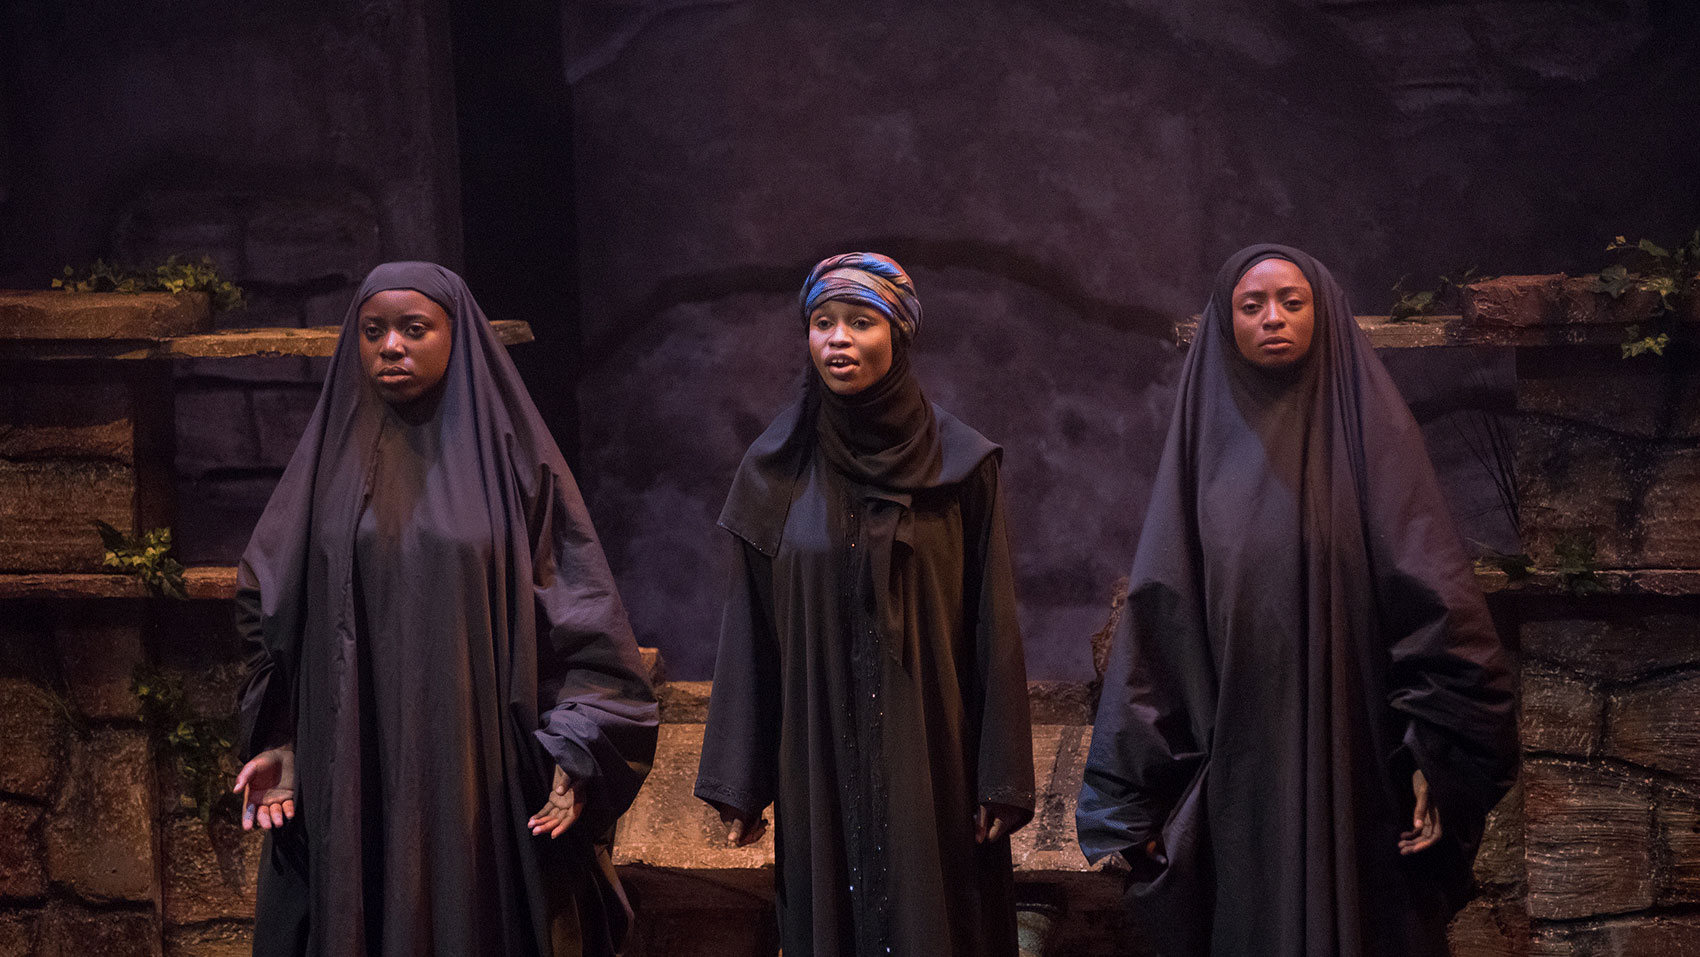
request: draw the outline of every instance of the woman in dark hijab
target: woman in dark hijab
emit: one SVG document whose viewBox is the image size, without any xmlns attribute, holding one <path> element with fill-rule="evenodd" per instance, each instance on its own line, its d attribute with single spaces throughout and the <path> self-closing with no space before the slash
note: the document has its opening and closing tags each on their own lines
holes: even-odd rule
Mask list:
<svg viewBox="0 0 1700 957">
<path fill-rule="evenodd" d="M 803 393 L 750 447 L 719 521 L 734 537 L 736 554 L 696 792 L 720 810 L 733 844 L 753 843 L 764 831 L 763 809 L 775 804 L 779 931 L 786 957 L 853 955 L 1015 955 L 1016 943 L 1008 835 L 1032 817 L 1033 778 L 1027 693 L 1000 490 L 1000 448 L 925 399 L 908 362 L 921 311 L 908 275 L 886 256 L 855 252 L 826 259 L 813 269 L 799 297 L 811 358 Z"/>
<path fill-rule="evenodd" d="M 1121 852 L 1132 866 L 1129 902 L 1164 955 L 1445 955 L 1447 920 L 1469 892 L 1471 863 L 1485 816 L 1510 784 L 1517 754 L 1508 663 L 1438 490 L 1418 426 L 1356 323 L 1341 289 L 1322 265 L 1298 250 L 1264 244 L 1241 250 L 1222 267 L 1184 368 L 1176 408 L 1130 578 L 1128 598 L 1113 644 L 1078 808 L 1078 838 L 1090 861 Z"/>
<path fill-rule="evenodd" d="M 253 652 L 240 698 L 244 825 L 270 829 L 261 866 L 253 950 L 260 955 L 612 955 L 630 920 L 602 838 L 633 798 L 652 760 L 658 714 L 630 628 L 574 480 L 493 330 L 459 276 L 433 263 L 391 263 L 370 273 L 348 311 L 316 411 L 244 554 L 239 576 L 238 623 Z"/>
</svg>

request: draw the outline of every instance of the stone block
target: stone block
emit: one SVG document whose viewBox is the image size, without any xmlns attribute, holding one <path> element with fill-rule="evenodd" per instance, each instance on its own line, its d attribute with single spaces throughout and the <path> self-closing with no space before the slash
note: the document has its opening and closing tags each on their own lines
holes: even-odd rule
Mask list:
<svg viewBox="0 0 1700 957">
<path fill-rule="evenodd" d="M 32 955 L 37 953 L 36 944 L 38 930 L 41 923 L 41 913 L 39 909 L 9 908 L 0 914 L 0 954 L 13 955 Z"/>
<path fill-rule="evenodd" d="M 176 401 L 176 467 L 179 478 L 196 479 L 216 469 L 251 469 L 257 462 L 260 440 L 249 389 L 239 384 L 201 384 L 179 388 Z"/>
<path fill-rule="evenodd" d="M 270 196 L 257 198 L 247 210 L 244 236 L 245 280 L 284 285 L 303 285 L 335 278 L 347 283 L 357 283 L 381 260 L 379 221 L 370 199 L 351 190 L 324 197 L 294 197 Z"/>
<path fill-rule="evenodd" d="M 1693 489 L 1700 487 L 1700 452 L 1688 439 L 1646 439 L 1605 431 L 1569 420 L 1541 418 L 1525 420 L 1518 430 L 1515 462 L 1523 544 L 1528 553 L 1545 562 L 1553 559 L 1557 542 L 1565 535 L 1585 535 L 1593 539 L 1599 568 L 1700 568 L 1700 512 L 1692 508 Z"/>
<path fill-rule="evenodd" d="M 1575 927 L 1536 925 L 1527 954 L 1531 957 L 1693 957 L 1700 949 L 1695 945 L 1700 939 L 1700 916 L 1689 914 L 1655 915 L 1617 919 Z"/>
<path fill-rule="evenodd" d="M 1503 891 L 1521 886 L 1525 879 L 1525 824 L 1523 786 L 1519 780 L 1489 815 L 1474 864 L 1474 877 L 1482 888 Z"/>
<path fill-rule="evenodd" d="M 255 390 L 250 394 L 257 444 L 253 465 L 281 470 L 286 467 L 296 448 L 317 405 L 320 389 L 319 382 L 307 382 L 299 385 Z"/>
<path fill-rule="evenodd" d="M 1619 682 L 1632 680 L 1680 666 L 1700 663 L 1700 616 L 1689 603 L 1664 603 L 1649 613 L 1646 609 L 1655 603 L 1642 598 L 1639 610 L 1618 606 L 1599 609 L 1596 617 L 1525 620 L 1519 628 L 1519 645 L 1525 660 L 1547 662 L 1579 672 Z"/>
<path fill-rule="evenodd" d="M 187 928 L 172 928 L 167 931 L 164 943 L 164 957 L 250 957 L 253 945 L 251 921 L 217 923 Z"/>
<path fill-rule="evenodd" d="M 133 531 L 136 488 L 135 473 L 126 466 L 102 462 L 64 460 L 49 462 L 0 462 L 0 572 L 50 571 L 55 572 L 101 572 L 104 549 L 91 519 L 101 519 L 124 531 Z"/>
<path fill-rule="evenodd" d="M 1574 674 L 1530 661 L 1522 670 L 1522 704 L 1519 720 L 1521 742 L 1526 750 L 1584 756 L 1595 755 L 1599 744 L 1605 698 L 1591 682 L 1578 678 Z"/>
<path fill-rule="evenodd" d="M 1700 784 L 1700 674 L 1678 674 L 1649 680 L 1612 693 L 1607 706 L 1604 746 L 1605 754 L 1639 765 L 1669 772 Z"/>
<path fill-rule="evenodd" d="M 1653 871 L 1652 800 L 1649 784 L 1608 768 L 1580 763 L 1536 760 L 1524 765 L 1528 910 L 1535 919 L 1569 919 L 1629 912 L 1650 907 L 1656 895 Z"/>
<path fill-rule="evenodd" d="M 255 905 L 255 889 L 263 837 L 263 831 L 244 832 L 239 825 L 216 817 L 207 824 L 194 815 L 179 814 L 164 822 L 163 919 L 168 928 L 219 920 L 242 921 L 251 919 Z"/>
<path fill-rule="evenodd" d="M 131 688 L 133 671 L 146 660 L 144 606 L 139 600 L 67 606 L 55 620 L 52 639 L 71 706 L 90 719 L 136 720 L 140 716 L 140 705 Z"/>
<path fill-rule="evenodd" d="M 173 255 L 197 262 L 203 256 L 211 258 L 224 277 L 239 277 L 242 271 L 242 196 L 217 190 L 148 190 L 127 203 L 120 212 L 113 234 L 115 260 L 125 264 L 150 265 L 161 263 Z"/>
<path fill-rule="evenodd" d="M 1639 362 L 1625 362 L 1617 350 L 1602 351 L 1557 349 L 1527 350 L 1517 359 L 1516 408 L 1525 418 L 1557 418 L 1626 437 L 1679 439 L 1700 429 L 1700 378 L 1691 374 L 1684 363 L 1655 359 Z"/>
<path fill-rule="evenodd" d="M 308 327 L 341 326 L 358 288 L 358 282 L 365 277 L 359 276 L 350 281 L 347 285 L 330 291 L 314 293 L 305 299 L 302 306 L 302 325 Z"/>
<path fill-rule="evenodd" d="M 1669 792 L 1659 798 L 1656 820 L 1659 860 L 1663 865 L 1665 873 L 1659 896 L 1660 904 L 1700 904 L 1700 804 L 1691 793 Z"/>
<path fill-rule="evenodd" d="M 72 903 L 55 901 L 42 914 L 34 957 L 157 957 L 159 950 L 159 928 L 157 916 L 150 909 L 92 910 Z"/>
<path fill-rule="evenodd" d="M 0 291 L 0 340 L 84 339 L 91 340 L 150 340 L 212 330 L 210 309 L 206 293 L 119 293 L 101 292 L 81 293 L 58 290 L 30 290 L 22 291 Z"/>
<path fill-rule="evenodd" d="M 38 825 L 44 812 L 41 806 L 0 798 L 0 898 L 28 899 L 42 896 L 47 888 L 42 846 Z"/>
<path fill-rule="evenodd" d="M 153 770 L 146 734 L 139 730 L 96 728 L 82 745 L 72 751 L 66 785 L 61 789 L 46 828 L 47 863 L 50 879 L 89 901 L 151 902 L 155 899 L 154 856 Z"/>
<path fill-rule="evenodd" d="M 0 678 L 0 742 L 4 742 L 5 756 L 0 762 L 0 791 L 42 801 L 50 800 L 61 773 L 65 749 L 65 705 L 52 693 L 33 683 L 13 678 Z"/>
<path fill-rule="evenodd" d="M 1472 901 L 1453 918 L 1448 931 L 1451 957 L 1524 957 L 1531 932 L 1528 916 L 1516 903 L 1479 898 Z"/>
<path fill-rule="evenodd" d="M 1659 302 L 1657 295 L 1633 289 L 1617 299 L 1592 291 L 1593 277 L 1571 277 L 1560 274 L 1497 277 L 1468 285 L 1462 290 L 1461 313 L 1466 320 L 1488 324 L 1521 327 L 1540 325 L 1590 323 L 1625 323 L 1639 321 L 1650 316 Z"/>
<path fill-rule="evenodd" d="M 124 383 L 109 377 L 93 381 L 77 375 L 68 380 L 65 368 L 49 368 L 40 363 L 8 363 L 0 367 L 0 459 L 19 460 L 54 459 L 101 459 L 124 463 L 132 463 L 135 452 L 129 392 Z"/>
</svg>

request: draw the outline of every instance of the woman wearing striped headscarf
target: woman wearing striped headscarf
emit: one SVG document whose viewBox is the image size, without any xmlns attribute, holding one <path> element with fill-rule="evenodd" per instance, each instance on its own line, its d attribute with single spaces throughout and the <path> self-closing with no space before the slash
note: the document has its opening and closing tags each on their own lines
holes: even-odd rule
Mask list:
<svg viewBox="0 0 1700 957">
<path fill-rule="evenodd" d="M 736 553 L 696 794 L 719 809 L 732 844 L 752 844 L 765 832 L 764 808 L 775 805 L 777 906 L 784 953 L 798 955 L 1013 955 L 1016 951 L 1009 836 L 1033 815 L 1033 775 L 1026 684 L 999 481 L 1000 448 L 925 399 L 908 361 L 922 313 L 909 276 L 887 256 L 850 252 L 818 263 L 798 300 L 811 360 L 801 397 L 782 412 L 745 454 L 719 523 L 733 534 Z"/>
</svg>

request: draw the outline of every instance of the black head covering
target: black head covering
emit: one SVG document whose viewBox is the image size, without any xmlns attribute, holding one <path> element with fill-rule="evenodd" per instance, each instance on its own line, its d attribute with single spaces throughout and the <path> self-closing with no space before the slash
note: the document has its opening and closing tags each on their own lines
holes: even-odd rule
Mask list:
<svg viewBox="0 0 1700 957">
<path fill-rule="evenodd" d="M 538 875 L 541 858 L 558 853 L 531 838 L 525 821 L 541 804 L 555 764 L 590 787 L 587 815 L 561 843 L 589 852 L 589 842 L 630 804 L 653 756 L 657 711 L 618 595 L 572 475 L 489 323 L 459 276 L 433 263 L 403 262 L 379 266 L 367 277 L 346 314 L 317 408 L 243 555 L 239 588 L 253 608 L 258 644 L 242 697 L 243 755 L 285 740 L 295 742 L 302 817 L 306 824 L 315 932 L 361 866 L 361 840 L 375 813 L 362 770 L 375 746 L 368 709 L 395 691 L 370 687 L 368 622 L 393 640 L 418 642 L 415 660 L 449 662 L 439 680 L 416 682 L 399 706 L 426 725 L 408 752 L 456 785 L 448 793 L 465 802 L 465 831 L 491 843 L 456 852 L 457 841 L 432 842 L 429 855 L 478 854 L 493 893 L 511 896 L 514 919 L 485 929 L 521 952 L 547 948 L 552 891 Z M 374 293 L 412 289 L 440 304 L 452 321 L 452 351 L 440 392 L 400 416 L 369 385 L 359 358 L 358 309 Z M 369 507 L 388 534 L 355 569 L 358 522 Z M 444 796 L 418 828 L 440 830 L 452 801 Z M 452 873 L 466 861 L 431 858 Z M 348 941 L 328 938 L 321 942 L 334 953 Z M 490 919 L 468 903 L 467 920 Z M 597 917 L 580 913 L 592 936 Z"/>
<path fill-rule="evenodd" d="M 1436 484 L 1419 428 L 1354 318 L 1343 291 L 1320 263 L 1294 248 L 1262 244 L 1236 252 L 1221 269 L 1184 367 L 1176 407 L 1130 577 L 1128 601 L 1112 649 L 1076 820 L 1082 849 L 1090 859 L 1140 846 L 1159 833 L 1170 846 L 1170 887 L 1207 871 L 1207 862 L 1185 860 L 1193 849 L 1218 866 L 1214 946 L 1232 952 L 1404 952 L 1376 934 L 1402 934 L 1407 894 L 1358 894 L 1369 883 L 1398 887 L 1397 834 L 1409 822 L 1411 768 L 1425 771 L 1455 849 L 1445 881 L 1465 881 L 1483 817 L 1508 786 L 1516 755 L 1508 664 Z M 1238 353 L 1232 328 L 1232 288 L 1253 264 L 1275 256 L 1298 265 L 1314 290 L 1315 329 L 1309 355 L 1287 370 L 1262 370 Z M 1174 952 L 1211 945 L 1209 893 L 1181 902 L 1166 927 L 1182 935 Z M 1261 928 L 1262 944 L 1222 937 L 1224 923 Z M 1376 907 L 1392 907 L 1396 918 L 1379 920 Z"/>
</svg>

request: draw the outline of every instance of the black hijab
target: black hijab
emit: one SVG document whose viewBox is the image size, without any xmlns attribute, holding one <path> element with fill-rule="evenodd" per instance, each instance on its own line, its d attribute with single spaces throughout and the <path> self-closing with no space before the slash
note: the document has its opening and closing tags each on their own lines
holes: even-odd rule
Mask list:
<svg viewBox="0 0 1700 957">
<path fill-rule="evenodd" d="M 1400 867 L 1392 851 L 1401 820 L 1408 827 L 1411 768 L 1424 770 L 1451 845 L 1449 883 L 1465 882 L 1483 818 L 1509 785 L 1516 754 L 1508 664 L 1436 483 L 1419 428 L 1354 318 L 1343 291 L 1321 263 L 1293 248 L 1263 244 L 1239 251 L 1223 265 L 1182 372 L 1177 403 L 1131 572 L 1127 605 L 1114 640 L 1076 819 L 1081 847 L 1091 861 L 1162 835 L 1179 867 L 1206 874 L 1213 841 L 1224 910 L 1262 907 L 1270 954 L 1289 946 L 1275 912 L 1292 916 L 1303 946 L 1351 953 L 1377 934 L 1399 934 L 1398 920 L 1382 928 L 1357 889 L 1385 882 Z M 1294 367 L 1270 372 L 1239 354 L 1233 332 L 1232 289 L 1253 264 L 1273 256 L 1296 264 L 1312 286 L 1316 321 L 1310 353 Z M 1304 834 L 1286 856 L 1307 870 L 1288 888 L 1257 887 L 1279 869 L 1279 849 L 1238 828 L 1256 806 Z M 1168 922 L 1178 931 L 1202 919 L 1207 942 L 1210 916 L 1195 913 Z M 1270 793 L 1242 777 L 1256 767 Z M 1181 861 L 1196 840 L 1205 860 Z M 1194 894 L 1189 907 L 1213 906 Z"/>
<path fill-rule="evenodd" d="M 487 319 L 458 275 L 435 264 L 403 261 L 373 269 L 350 304 L 315 412 L 243 555 L 240 587 L 254 607 L 260 642 L 241 701 L 243 756 L 282 741 L 294 741 L 317 933 L 360 864 L 362 836 L 376 813 L 370 796 L 371 718 L 360 714 L 375 698 L 422 718 L 414 756 L 439 769 L 445 781 L 468 781 L 466 833 L 489 843 L 459 853 L 491 854 L 487 885 L 521 918 L 484 931 L 520 952 L 548 949 L 550 915 L 560 908 L 538 873 L 543 860 L 575 846 L 587 867 L 590 844 L 630 804 L 652 758 L 657 712 L 622 605 L 572 475 Z M 359 359 L 359 308 L 372 294 L 393 289 L 414 289 L 441 305 L 452 321 L 452 351 L 440 391 L 399 416 L 370 387 Z M 411 683 L 401 692 L 363 685 L 368 619 L 394 640 L 418 642 L 406 654 L 449 663 L 452 672 Z M 587 814 L 555 848 L 533 839 L 524 823 L 543 802 L 554 764 L 590 787 Z M 358 522 L 369 504 L 391 535 L 370 557 L 379 567 L 355 569 Z M 588 941 L 600 922 L 579 903 Z M 429 853 L 454 855 L 456 842 L 433 842 Z M 468 902 L 484 897 L 481 889 L 462 889 Z M 467 920 L 489 919 L 468 903 Z M 347 940 L 325 939 L 333 952 Z M 374 591 L 374 580 L 398 585 Z M 383 695 L 408 694 L 399 704 Z"/>
</svg>

